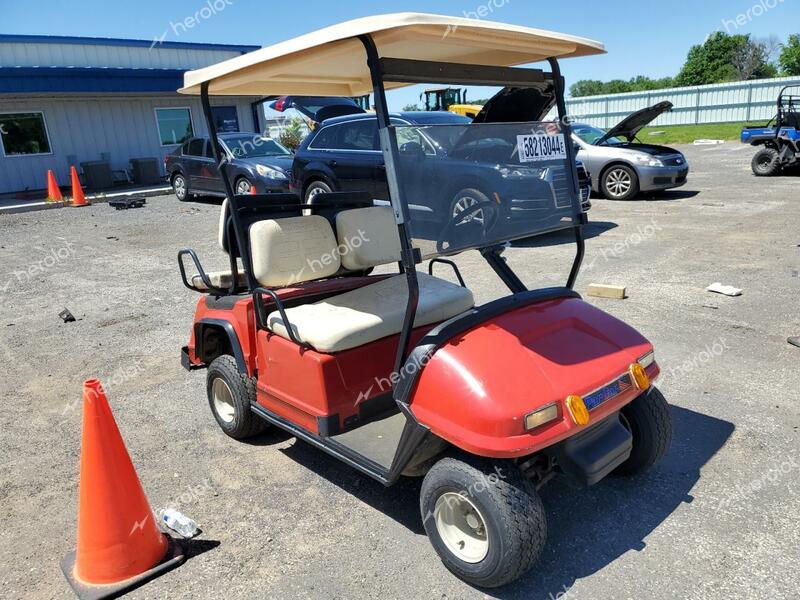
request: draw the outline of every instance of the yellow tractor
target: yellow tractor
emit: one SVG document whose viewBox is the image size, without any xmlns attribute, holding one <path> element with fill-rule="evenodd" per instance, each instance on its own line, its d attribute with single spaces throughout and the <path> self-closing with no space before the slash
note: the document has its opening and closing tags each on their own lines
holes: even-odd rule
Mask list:
<svg viewBox="0 0 800 600">
<path fill-rule="evenodd" d="M 458 88 L 432 88 L 424 91 L 420 99 L 424 101 L 424 110 L 429 111 L 447 111 L 474 119 L 484 106 L 473 104 L 466 104 L 466 89 Z"/>
</svg>

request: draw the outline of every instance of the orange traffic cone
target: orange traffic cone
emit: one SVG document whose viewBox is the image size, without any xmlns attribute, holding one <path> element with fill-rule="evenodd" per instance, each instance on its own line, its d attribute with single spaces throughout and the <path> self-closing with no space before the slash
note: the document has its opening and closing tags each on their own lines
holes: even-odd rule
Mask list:
<svg viewBox="0 0 800 600">
<path fill-rule="evenodd" d="M 71 168 L 72 199 L 71 206 L 77 207 L 78 206 L 88 206 L 89 202 L 85 198 L 76 169 L 73 165 Z"/>
<path fill-rule="evenodd" d="M 48 182 L 48 189 L 47 202 L 58 202 L 63 201 L 62 194 L 58 185 L 54 174 L 52 170 L 48 170 L 47 178 Z"/>
<path fill-rule="evenodd" d="M 67 555 L 61 564 L 65 576 L 79 598 L 98 598 L 115 597 L 144 583 L 182 563 L 186 559 L 177 543 L 160 531 L 113 417 L 100 380 L 92 379 L 85 382 L 83 394 L 83 426 L 81 458 L 77 550 Z"/>
<path fill-rule="evenodd" d="M 253 195 L 253 196 L 257 195 L 257 191 L 255 185 L 251 185 L 249 195 Z"/>
</svg>

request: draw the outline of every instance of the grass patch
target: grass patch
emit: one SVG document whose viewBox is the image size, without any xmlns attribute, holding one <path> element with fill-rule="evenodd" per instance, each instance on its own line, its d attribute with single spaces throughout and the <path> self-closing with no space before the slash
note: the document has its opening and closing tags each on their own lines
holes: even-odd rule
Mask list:
<svg viewBox="0 0 800 600">
<path fill-rule="evenodd" d="M 742 122 L 738 123 L 730 123 L 672 126 L 656 127 L 649 127 L 642 130 L 638 135 L 638 139 L 644 143 L 648 143 L 668 145 L 677 144 L 690 144 L 694 141 L 700 139 L 739 140 L 741 131 L 744 126 L 764 126 L 765 122 L 757 122 L 747 123 Z M 662 135 L 649 135 L 654 131 L 664 131 Z"/>
</svg>

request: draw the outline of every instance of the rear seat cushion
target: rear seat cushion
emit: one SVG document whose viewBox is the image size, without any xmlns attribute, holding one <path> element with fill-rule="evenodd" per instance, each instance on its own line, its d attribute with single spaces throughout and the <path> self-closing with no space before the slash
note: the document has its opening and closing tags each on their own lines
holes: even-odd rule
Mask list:
<svg viewBox="0 0 800 600">
<path fill-rule="evenodd" d="M 286 314 L 297 337 L 320 352 L 335 353 L 361 346 L 385 337 L 398 334 L 402 329 L 408 296 L 407 278 L 401 275 L 315 303 L 287 309 Z M 420 297 L 414 327 L 427 325 L 447 320 L 472 308 L 474 304 L 472 293 L 465 288 L 420 272 L 418 276 L 420 287 Z M 277 310 L 269 315 L 268 324 L 271 330 L 279 336 L 289 339 L 288 332 Z"/>
<path fill-rule="evenodd" d="M 313 215 L 275 220 L 258 221 L 251 226 L 249 230 L 253 273 L 257 281 L 264 287 L 283 287 L 297 283 L 330 277 L 338 273 L 341 263 L 336 242 L 332 229 L 328 221 L 320 216 Z"/>
<path fill-rule="evenodd" d="M 400 261 L 401 257 L 401 245 L 393 210 L 388 207 L 371 207 L 344 211 L 337 214 L 336 223 L 342 266 L 350 271 L 360 271 L 373 267 Z"/>
</svg>

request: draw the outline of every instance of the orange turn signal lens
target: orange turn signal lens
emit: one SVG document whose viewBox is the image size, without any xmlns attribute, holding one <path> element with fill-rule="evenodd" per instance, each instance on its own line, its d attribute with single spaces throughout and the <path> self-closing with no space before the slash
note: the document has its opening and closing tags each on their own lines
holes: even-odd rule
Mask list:
<svg viewBox="0 0 800 600">
<path fill-rule="evenodd" d="M 637 362 L 632 364 L 629 369 L 630 376 L 636 388 L 642 391 L 647 391 L 650 387 L 650 380 L 643 366 Z"/>
<path fill-rule="evenodd" d="M 571 416 L 575 424 L 579 426 L 587 426 L 590 420 L 590 415 L 582 397 L 577 395 L 571 395 L 566 400 L 566 405 Z"/>
</svg>

